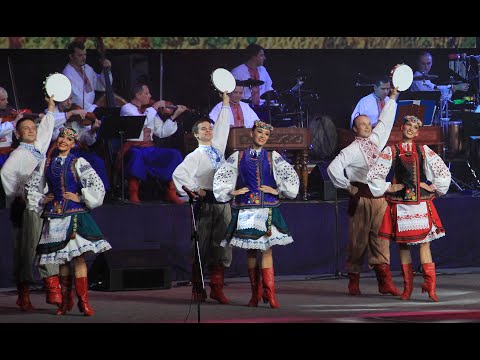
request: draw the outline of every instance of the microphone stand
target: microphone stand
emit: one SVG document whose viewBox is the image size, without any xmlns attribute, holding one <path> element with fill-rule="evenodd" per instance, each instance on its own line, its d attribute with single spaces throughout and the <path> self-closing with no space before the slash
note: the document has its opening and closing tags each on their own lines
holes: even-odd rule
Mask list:
<svg viewBox="0 0 480 360">
<path fill-rule="evenodd" d="M 197 304 L 197 322 L 200 323 L 201 316 L 200 315 L 201 294 L 206 294 L 206 292 L 203 274 L 202 268 L 202 264 L 200 254 L 199 243 L 199 239 L 196 220 L 195 221 L 194 198 L 189 194 L 189 202 L 191 210 L 192 220 L 192 233 L 191 238 L 195 245 L 195 250 L 193 268 L 192 281 L 192 285 L 196 294 Z M 197 270 L 200 275 L 200 279 L 194 275 Z"/>
<path fill-rule="evenodd" d="M 342 273 L 341 268 L 341 259 L 340 242 L 339 219 L 338 191 L 335 187 L 335 199 L 333 204 L 335 209 L 335 245 L 334 249 L 335 259 L 335 269 L 333 274 L 328 275 L 324 275 L 309 277 L 305 278 L 308 280 L 312 280 L 319 279 L 326 280 L 337 279 L 348 278 L 348 274 Z"/>
</svg>

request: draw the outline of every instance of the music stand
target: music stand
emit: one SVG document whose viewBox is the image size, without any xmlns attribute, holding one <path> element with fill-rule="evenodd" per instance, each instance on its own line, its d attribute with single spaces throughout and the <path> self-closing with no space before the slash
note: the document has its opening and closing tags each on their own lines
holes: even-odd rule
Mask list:
<svg viewBox="0 0 480 360">
<path fill-rule="evenodd" d="M 93 112 L 98 119 L 102 121 L 106 119 L 107 118 L 116 118 L 120 117 L 120 113 L 121 107 L 96 107 Z"/>
<path fill-rule="evenodd" d="M 420 105 L 427 105 L 428 109 L 426 116 L 429 116 L 431 105 L 426 100 L 434 101 L 435 105 L 439 104 L 438 106 L 442 112 L 441 105 L 442 107 L 441 100 L 441 91 L 405 91 L 399 93 L 398 101 L 405 100 L 417 100 L 424 101 L 424 103 L 420 102 Z M 436 121 L 434 120 L 436 109 L 434 109 L 432 117 L 432 125 L 436 124 Z"/>
<path fill-rule="evenodd" d="M 146 116 L 120 116 L 118 117 L 108 117 L 103 120 L 98 135 L 99 138 L 105 139 L 120 138 L 120 151 L 123 151 L 124 139 L 127 138 L 139 138 L 145 122 Z M 124 161 L 122 153 L 121 164 L 121 202 L 126 203 L 124 195 L 124 181 L 125 177 L 124 172 Z"/>
</svg>

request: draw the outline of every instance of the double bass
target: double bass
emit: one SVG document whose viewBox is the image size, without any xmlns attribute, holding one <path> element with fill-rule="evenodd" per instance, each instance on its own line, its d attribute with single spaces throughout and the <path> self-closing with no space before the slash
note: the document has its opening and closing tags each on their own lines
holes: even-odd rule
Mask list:
<svg viewBox="0 0 480 360">
<path fill-rule="evenodd" d="M 127 101 L 113 92 L 112 84 L 110 80 L 110 67 L 103 67 L 102 73 L 104 77 L 105 85 L 105 94 L 100 97 L 95 104 L 99 107 L 103 107 L 112 108 L 119 107 L 127 103 Z M 112 142 L 106 139 L 102 139 L 99 145 L 98 151 L 102 156 L 104 158 L 107 171 L 108 178 L 113 190 L 117 187 L 118 180 L 115 175 L 114 166 L 114 151 Z M 96 44 L 96 48 L 100 56 L 100 61 L 103 65 L 105 58 L 105 49 L 102 37 L 96 37 L 95 40 Z"/>
<path fill-rule="evenodd" d="M 104 77 L 105 85 L 105 94 L 103 95 L 97 100 L 96 105 L 100 107 L 116 107 L 121 106 L 127 103 L 127 101 L 118 95 L 113 92 L 112 84 L 110 80 L 111 73 L 109 67 L 103 67 L 102 73 Z M 96 46 L 97 50 L 100 56 L 100 62 L 103 63 L 106 58 L 104 45 L 102 37 L 95 37 Z"/>
</svg>

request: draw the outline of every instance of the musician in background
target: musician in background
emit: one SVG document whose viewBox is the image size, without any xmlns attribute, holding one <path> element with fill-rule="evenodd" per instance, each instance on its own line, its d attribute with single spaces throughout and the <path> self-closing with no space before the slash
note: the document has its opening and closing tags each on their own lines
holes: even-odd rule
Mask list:
<svg viewBox="0 0 480 360">
<path fill-rule="evenodd" d="M 354 118 L 353 129 L 356 134 L 355 141 L 341 151 L 330 164 L 326 170 L 335 187 L 346 190 L 350 193 L 349 214 L 349 240 L 347 248 L 346 264 L 349 280 L 348 289 L 349 295 L 361 295 L 359 283 L 365 256 L 368 255 L 368 266 L 374 269 L 377 277 L 378 289 L 381 294 L 400 295 L 393 282 L 390 270 L 390 251 L 388 242 L 379 239 L 377 235 L 380 227 L 387 204 L 383 196 L 375 197 L 371 192 L 367 183 L 367 176 L 369 169 L 373 167 L 381 151 L 388 141 L 394 123 L 397 106 L 396 99 L 398 92 L 394 87 L 390 94 L 390 99 L 381 112 L 377 126 L 373 130 L 368 116 L 361 114 Z M 389 191 L 396 190 L 397 184 L 392 184 Z"/>
<path fill-rule="evenodd" d="M 351 117 L 350 128 L 353 128 L 354 124 L 354 120 L 359 114 L 366 115 L 370 120 L 372 128 L 378 123 L 379 116 L 383 109 L 390 99 L 388 95 L 390 91 L 390 78 L 387 76 L 379 76 L 374 79 L 374 91 L 370 94 L 360 99 L 353 111 Z"/>
<path fill-rule="evenodd" d="M 109 184 L 105 161 L 96 153 L 88 148 L 96 143 L 98 131 L 102 122 L 96 118 L 94 114 L 84 110 L 73 102 L 72 94 L 69 98 L 61 102 L 56 102 L 54 113 L 55 123 L 52 139 L 54 147 L 61 128 L 65 127 L 73 128 L 78 135 L 78 139 L 75 144 L 75 146 L 71 151 L 75 156 L 85 158 L 91 165 L 101 179 L 107 192 L 109 189 Z"/>
<path fill-rule="evenodd" d="M 198 142 L 198 146 L 194 151 L 187 155 L 183 161 L 175 170 L 173 174 L 173 180 L 179 193 L 185 196 L 187 195 L 182 186 L 198 194 L 199 198 L 197 204 L 199 213 L 198 218 L 198 239 L 201 263 L 207 266 L 210 272 L 210 298 L 216 300 L 222 304 L 229 304 L 230 300 L 223 293 L 225 267 L 229 267 L 232 260 L 232 249 L 228 247 L 222 247 L 221 242 L 224 238 L 226 230 L 231 220 L 230 204 L 226 202 L 218 202 L 213 195 L 213 180 L 215 172 L 219 169 L 225 160 L 224 156 L 230 128 L 229 123 L 231 113 L 229 102 L 231 98 L 225 92 L 222 96 L 221 108 L 213 128 L 209 118 L 204 117 L 195 122 L 192 128 L 192 132 Z M 205 301 L 206 294 L 199 292 L 195 285 L 198 285 L 201 280 L 198 266 L 194 263 L 192 269 L 192 293 L 195 300 Z"/>
<path fill-rule="evenodd" d="M 68 49 L 69 63 L 64 67 L 63 74 L 69 78 L 72 84 L 72 88 L 73 102 L 89 112 L 93 112 L 95 107 L 93 107 L 95 99 L 95 91 L 105 91 L 105 79 L 103 74 L 97 74 L 92 67 L 86 64 L 87 51 L 86 51 L 84 43 L 79 41 L 75 41 L 69 44 Z M 108 59 L 104 59 L 102 65 L 105 68 L 111 68 L 111 63 Z M 110 72 L 110 82 L 114 81 Z"/>
<path fill-rule="evenodd" d="M 418 56 L 416 60 L 415 71 L 413 75 L 415 77 L 420 77 L 424 76 L 426 78 L 419 80 L 414 80 L 408 91 L 433 91 L 437 90 L 437 85 L 431 82 L 431 81 L 428 77 L 430 71 L 433 63 L 432 56 L 428 51 L 422 51 Z M 452 91 L 468 91 L 469 87 L 469 83 L 461 83 L 452 85 Z"/>
<path fill-rule="evenodd" d="M 265 92 L 273 90 L 272 84 L 272 80 L 266 69 L 263 65 L 266 59 L 264 48 L 257 44 L 251 44 L 246 47 L 245 54 L 247 58 L 246 62 L 234 68 L 231 72 L 236 80 L 245 80 L 250 79 L 263 81 L 264 83 L 258 86 L 247 87 L 244 91 L 244 98 L 252 100 L 252 107 L 257 107 L 264 104 L 265 100 L 259 98 Z"/>
<path fill-rule="evenodd" d="M 230 104 L 229 111 L 229 120 L 230 126 L 235 127 L 239 127 L 252 128 L 255 121 L 259 119 L 258 115 L 252 109 L 249 105 L 241 100 L 243 97 L 244 91 L 244 87 L 239 85 L 237 80 L 237 84 L 233 92 L 228 94 Z M 216 122 L 223 107 L 223 101 L 221 101 L 213 108 L 209 114 L 210 119 Z"/>
<path fill-rule="evenodd" d="M 183 161 L 183 156 L 177 149 L 169 148 L 158 148 L 153 141 L 153 135 L 163 138 L 173 135 L 177 131 L 178 127 L 176 120 L 187 108 L 179 104 L 173 114 L 166 121 L 162 120 L 158 114 L 159 108 L 165 108 L 165 101 L 161 100 L 151 104 L 151 96 L 148 86 L 138 82 L 131 88 L 131 101 L 121 107 L 120 116 L 146 116 L 143 128 L 138 138 L 127 139 L 121 152 L 121 156 L 117 157 L 119 163 L 125 157 L 125 171 L 128 184 L 129 201 L 136 203 L 141 203 L 139 196 L 140 181 L 145 181 L 148 175 L 167 183 L 165 201 L 176 204 L 184 204 L 178 197 L 172 178 L 173 171 Z"/>
<path fill-rule="evenodd" d="M 17 121 L 23 117 L 23 113 L 19 113 L 16 117 L 9 121 L 2 122 L 5 116 L 10 116 L 15 112 L 13 108 L 8 104 L 8 94 L 6 90 L 2 87 L 0 87 L 0 168 L 1 168 L 13 150 L 12 146 L 12 135 L 16 125 Z"/>
</svg>

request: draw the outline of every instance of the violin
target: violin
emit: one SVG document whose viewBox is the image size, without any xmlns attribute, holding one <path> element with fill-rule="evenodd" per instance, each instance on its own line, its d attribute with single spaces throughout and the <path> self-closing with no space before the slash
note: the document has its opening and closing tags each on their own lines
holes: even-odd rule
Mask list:
<svg viewBox="0 0 480 360">
<path fill-rule="evenodd" d="M 72 115 L 69 119 L 69 121 L 76 121 L 83 126 L 90 126 L 94 124 L 97 119 L 95 114 L 91 112 L 86 112 L 85 117 L 86 118 L 82 118 L 80 115 L 76 114 Z M 71 108 L 67 110 L 65 110 L 65 112 L 82 109 L 82 107 L 78 105 L 74 104 L 72 104 Z"/>
<path fill-rule="evenodd" d="M 14 110 L 8 115 L 2 116 L 2 120 L 1 123 L 7 122 L 10 121 L 14 121 L 16 117 L 17 117 L 19 113 L 24 113 L 24 115 L 26 115 L 37 118 L 40 117 L 40 114 L 36 113 L 31 113 L 33 112 L 29 109 L 22 109 L 18 110 Z"/>
<path fill-rule="evenodd" d="M 171 101 L 164 100 L 165 104 L 165 107 L 159 107 L 157 111 L 158 115 L 163 119 L 168 118 L 178 109 L 178 106 L 173 104 Z M 151 107 L 154 103 L 158 102 L 152 99 L 151 99 L 147 105 L 143 105 L 141 109 L 142 114 L 145 110 L 147 109 L 145 108 Z M 185 111 L 190 112 L 197 113 L 199 112 L 195 109 L 188 108 L 187 107 Z"/>
</svg>

